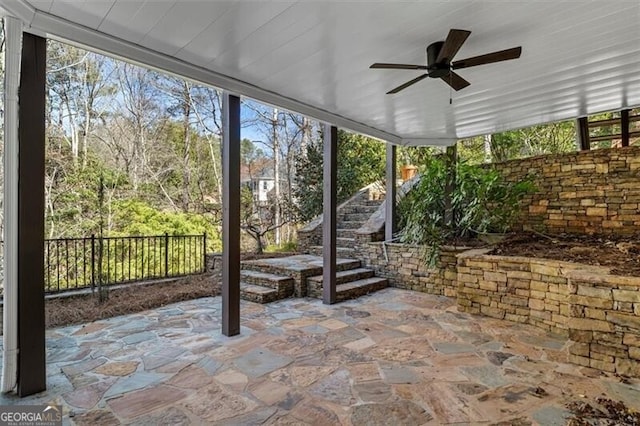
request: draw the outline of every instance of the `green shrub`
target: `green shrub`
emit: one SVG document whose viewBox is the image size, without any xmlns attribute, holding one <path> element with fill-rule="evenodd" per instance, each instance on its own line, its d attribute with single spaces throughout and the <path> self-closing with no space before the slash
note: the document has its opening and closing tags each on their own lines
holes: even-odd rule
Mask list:
<svg viewBox="0 0 640 426">
<path fill-rule="evenodd" d="M 281 246 L 273 245 L 269 245 L 263 250 L 267 253 L 289 253 L 296 252 L 297 248 L 297 243 L 294 241 L 288 241 L 290 242 L 285 242 L 280 245 Z"/>
<path fill-rule="evenodd" d="M 502 233 L 508 231 L 517 219 L 520 211 L 519 203 L 522 198 L 536 189 L 529 179 L 514 183 L 506 182 L 501 174 L 493 168 L 470 165 L 464 162 L 456 162 L 454 183 L 450 201 L 453 214 L 450 223 L 446 223 L 446 185 L 451 176 L 445 158 L 435 157 L 428 161 L 421 172 L 421 177 L 418 183 L 398 205 L 400 235 L 400 241 L 425 246 L 425 259 L 430 266 L 435 266 L 439 255 L 440 247 L 448 241 L 463 238 L 469 238 L 481 233 L 496 232 Z"/>
</svg>

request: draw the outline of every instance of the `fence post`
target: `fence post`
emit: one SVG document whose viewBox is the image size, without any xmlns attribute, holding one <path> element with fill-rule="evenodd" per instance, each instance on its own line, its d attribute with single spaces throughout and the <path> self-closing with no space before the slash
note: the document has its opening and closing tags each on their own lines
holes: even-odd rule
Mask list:
<svg viewBox="0 0 640 426">
<path fill-rule="evenodd" d="M 167 231 L 165 234 L 165 255 L 164 259 L 165 273 L 165 277 L 168 277 L 169 275 L 168 267 L 169 261 L 168 249 L 169 243 L 169 237 Z"/>
<path fill-rule="evenodd" d="M 203 272 L 206 272 L 207 268 L 206 257 L 207 237 L 207 234 L 208 233 L 204 232 L 203 237 Z"/>
<path fill-rule="evenodd" d="M 95 234 L 92 234 L 91 237 L 91 285 L 92 291 L 94 290 L 95 286 Z"/>
</svg>

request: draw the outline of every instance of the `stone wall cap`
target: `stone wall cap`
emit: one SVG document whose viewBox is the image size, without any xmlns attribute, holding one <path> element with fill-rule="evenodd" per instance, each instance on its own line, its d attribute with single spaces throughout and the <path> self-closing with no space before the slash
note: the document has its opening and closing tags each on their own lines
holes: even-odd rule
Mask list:
<svg viewBox="0 0 640 426">
<path fill-rule="evenodd" d="M 477 249 L 471 249 L 463 252 L 457 255 L 458 258 L 468 258 L 479 257 L 483 258 L 490 257 L 495 257 L 487 254 L 493 249 L 489 248 L 479 248 Z"/>
<path fill-rule="evenodd" d="M 516 256 L 494 255 L 488 254 L 490 248 L 473 249 L 457 254 L 458 258 L 472 259 L 482 261 L 500 261 L 518 263 L 527 263 L 559 268 L 559 275 L 574 280 L 595 283 L 603 283 L 627 285 L 640 287 L 640 277 L 619 275 L 611 273 L 611 268 L 598 265 L 591 265 L 580 263 L 533 257 Z"/>
<path fill-rule="evenodd" d="M 640 277 L 611 274 L 609 268 L 601 267 L 590 265 L 586 265 L 578 264 L 582 267 L 586 267 L 588 268 L 576 269 L 566 271 L 565 276 L 573 280 L 587 282 L 597 284 L 622 284 L 626 285 L 637 286 L 640 288 Z"/>
<path fill-rule="evenodd" d="M 466 252 L 472 250 L 476 250 L 472 247 L 468 246 L 460 246 L 444 245 L 442 246 L 441 247 L 441 251 L 445 251 L 450 252 L 454 251 L 455 252 Z"/>
</svg>

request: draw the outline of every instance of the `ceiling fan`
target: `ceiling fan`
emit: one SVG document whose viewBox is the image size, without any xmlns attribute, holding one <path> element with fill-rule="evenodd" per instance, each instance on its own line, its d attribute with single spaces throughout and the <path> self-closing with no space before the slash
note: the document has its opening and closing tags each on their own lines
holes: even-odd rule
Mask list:
<svg viewBox="0 0 640 426">
<path fill-rule="evenodd" d="M 454 70 L 492 63 L 519 58 L 522 50 L 521 46 L 451 62 L 454 57 L 471 33 L 471 31 L 455 29 L 450 29 L 446 40 L 433 43 L 426 48 L 427 58 L 427 65 L 421 65 L 386 63 L 375 63 L 370 66 L 371 69 L 395 69 L 418 70 L 426 70 L 425 74 L 419 76 L 391 90 L 386 94 L 394 94 L 428 77 L 441 79 L 457 92 L 471 84 L 454 71 Z"/>
</svg>

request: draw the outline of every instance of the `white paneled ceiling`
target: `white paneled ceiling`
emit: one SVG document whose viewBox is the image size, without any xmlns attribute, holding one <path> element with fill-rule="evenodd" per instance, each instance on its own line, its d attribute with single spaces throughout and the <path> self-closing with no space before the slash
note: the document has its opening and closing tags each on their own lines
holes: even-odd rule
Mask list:
<svg viewBox="0 0 640 426">
<path fill-rule="evenodd" d="M 2 0 L 3 8 L 25 21 L 27 31 L 62 38 L 202 81 L 396 143 L 409 144 L 446 144 L 461 138 L 628 107 L 640 106 L 640 1 L 493 1 L 289 1 L 39 0 Z M 472 85 L 452 94 L 448 86 L 439 79 L 426 79 L 393 96 L 384 93 L 419 75 L 421 71 L 368 69 L 373 62 L 426 63 L 425 47 L 434 41 L 444 40 L 451 27 L 473 31 L 455 58 L 460 59 L 521 45 L 523 52 L 520 59 L 457 71 Z"/>
</svg>

